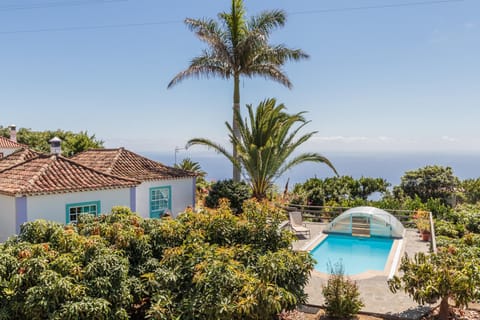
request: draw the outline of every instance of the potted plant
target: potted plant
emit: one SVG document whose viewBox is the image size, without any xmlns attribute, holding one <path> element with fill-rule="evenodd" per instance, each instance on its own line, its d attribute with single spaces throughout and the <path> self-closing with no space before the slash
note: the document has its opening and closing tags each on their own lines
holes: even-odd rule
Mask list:
<svg viewBox="0 0 480 320">
<path fill-rule="evenodd" d="M 429 241 L 431 232 L 430 227 L 430 225 L 429 212 L 422 210 L 418 210 L 415 215 L 415 220 L 417 228 L 421 235 L 423 241 Z"/>
</svg>

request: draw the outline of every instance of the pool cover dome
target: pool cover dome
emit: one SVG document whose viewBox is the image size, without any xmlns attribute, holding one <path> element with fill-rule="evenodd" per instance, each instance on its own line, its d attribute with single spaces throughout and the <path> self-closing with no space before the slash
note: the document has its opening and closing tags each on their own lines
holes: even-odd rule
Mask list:
<svg viewBox="0 0 480 320">
<path fill-rule="evenodd" d="M 352 235 L 357 236 L 375 236 L 397 238 L 403 238 L 404 228 L 401 222 L 391 214 L 381 209 L 365 206 L 363 207 L 356 207 L 345 211 L 328 224 L 324 230 L 325 233 L 335 233 Z"/>
</svg>

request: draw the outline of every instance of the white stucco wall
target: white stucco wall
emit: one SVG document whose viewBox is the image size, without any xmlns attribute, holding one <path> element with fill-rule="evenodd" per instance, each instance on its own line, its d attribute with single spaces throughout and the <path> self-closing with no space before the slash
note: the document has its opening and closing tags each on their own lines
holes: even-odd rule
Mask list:
<svg viewBox="0 0 480 320">
<path fill-rule="evenodd" d="M 117 189 L 81 192 L 48 195 L 36 196 L 31 196 L 27 197 L 27 220 L 30 221 L 38 219 L 43 219 L 60 222 L 61 223 L 66 223 L 66 205 L 69 204 L 94 201 L 100 201 L 101 213 L 110 213 L 112 206 L 126 206 L 130 207 L 130 188 L 125 188 L 123 189 Z"/>
<path fill-rule="evenodd" d="M 5 157 L 11 154 L 17 150 L 19 149 L 17 148 L 0 148 L 0 152 L 3 153 L 3 157 Z"/>
<path fill-rule="evenodd" d="M 9 197 L 4 195 L 0 195 L 0 242 L 4 242 L 8 238 L 16 233 L 16 220 L 15 201 L 15 197 Z"/>
<path fill-rule="evenodd" d="M 162 187 L 171 186 L 171 198 L 172 209 L 171 207 L 172 216 L 175 217 L 186 209 L 187 206 L 194 207 L 194 178 L 185 178 L 183 179 L 147 181 L 143 182 L 136 188 L 136 211 L 141 217 L 148 218 L 150 217 L 149 198 L 149 189 L 155 187 Z"/>
</svg>

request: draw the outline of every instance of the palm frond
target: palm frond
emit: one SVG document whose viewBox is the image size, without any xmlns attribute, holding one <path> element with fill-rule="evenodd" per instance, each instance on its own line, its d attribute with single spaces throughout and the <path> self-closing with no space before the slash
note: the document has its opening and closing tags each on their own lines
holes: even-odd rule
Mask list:
<svg viewBox="0 0 480 320">
<path fill-rule="evenodd" d="M 223 155 L 234 165 L 238 167 L 240 167 L 240 165 L 230 152 L 229 152 L 222 146 L 208 139 L 200 138 L 193 138 L 188 141 L 186 145 L 187 149 L 195 145 L 202 145 L 207 147 L 208 148 L 212 149 L 218 153 Z"/>
<path fill-rule="evenodd" d="M 261 64 L 253 66 L 244 74 L 249 77 L 253 77 L 254 75 L 263 77 L 266 79 L 272 80 L 281 84 L 285 86 L 290 89 L 293 87 L 292 83 L 285 73 L 275 64 L 265 63 L 266 64 Z"/>
<path fill-rule="evenodd" d="M 167 87 L 169 88 L 175 85 L 185 79 L 194 77 L 198 78 L 203 77 L 208 78 L 216 76 L 227 79 L 231 76 L 229 66 L 221 59 L 220 59 L 213 54 L 206 51 L 204 51 L 202 55 L 193 59 L 190 65 L 187 69 L 182 71 L 175 76 L 170 82 Z"/>
<path fill-rule="evenodd" d="M 281 176 L 285 172 L 293 167 L 306 162 L 314 162 L 321 163 L 325 164 L 332 169 L 337 176 L 338 176 L 338 172 L 337 171 L 331 162 L 325 157 L 317 153 L 302 153 L 289 161 L 285 164 L 282 167 L 277 173 L 277 177 Z"/>
<path fill-rule="evenodd" d="M 248 31 L 245 19 L 245 10 L 243 4 L 243 0 L 232 0 L 232 3 L 230 12 L 224 12 L 219 14 L 219 17 L 222 21 L 225 27 L 225 29 L 228 38 L 233 47 L 236 47 L 237 43 L 241 40 Z"/>
<path fill-rule="evenodd" d="M 284 26 L 286 21 L 286 15 L 285 11 L 281 10 L 272 10 L 270 11 L 266 11 L 261 13 L 257 16 L 251 18 L 248 25 L 250 30 L 260 32 L 267 36 L 275 29 Z"/>
<path fill-rule="evenodd" d="M 212 19 L 196 19 L 186 18 L 185 22 L 191 31 L 193 31 L 200 40 L 206 43 L 209 47 L 216 55 L 220 60 L 228 61 L 230 57 L 228 38 L 224 30 L 221 29 L 216 21 Z"/>
</svg>

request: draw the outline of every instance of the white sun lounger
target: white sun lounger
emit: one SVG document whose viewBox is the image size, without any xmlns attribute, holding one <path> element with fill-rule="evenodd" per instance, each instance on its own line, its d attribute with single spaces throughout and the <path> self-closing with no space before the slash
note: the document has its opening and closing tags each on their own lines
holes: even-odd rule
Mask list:
<svg viewBox="0 0 480 320">
<path fill-rule="evenodd" d="M 307 236 L 310 238 L 310 229 L 307 228 L 305 223 L 303 222 L 302 213 L 298 211 L 291 211 L 293 212 L 289 212 L 289 220 L 291 229 L 295 232 L 296 235 L 300 235 L 299 234 Z"/>
</svg>

